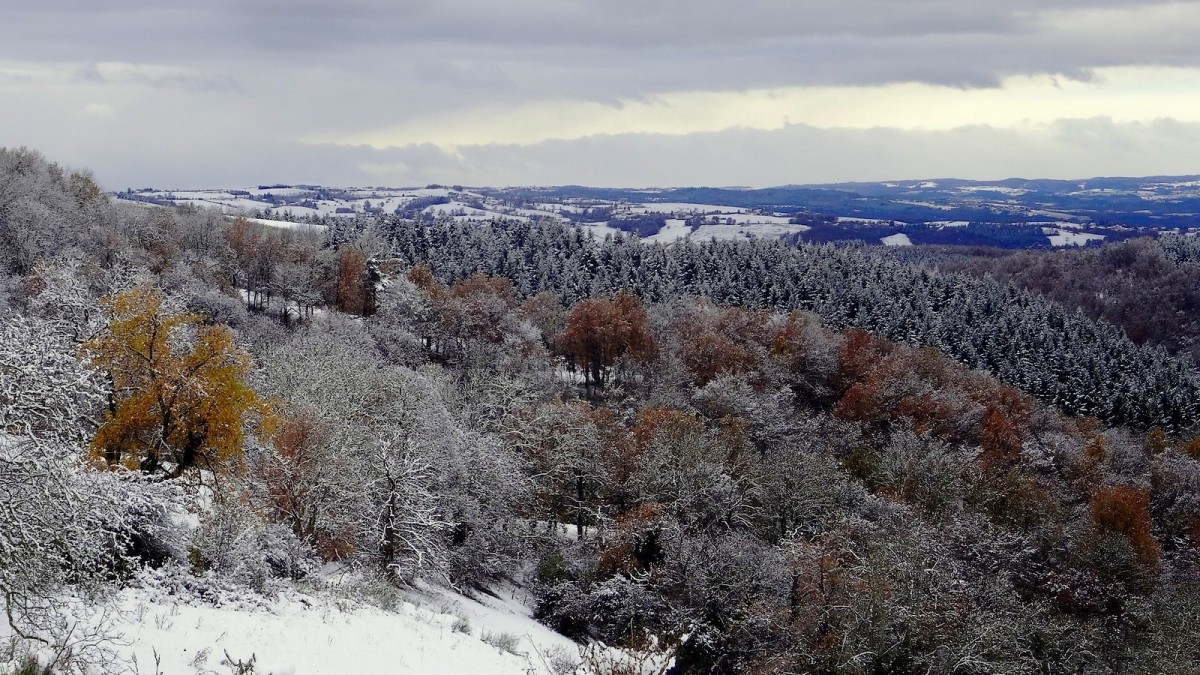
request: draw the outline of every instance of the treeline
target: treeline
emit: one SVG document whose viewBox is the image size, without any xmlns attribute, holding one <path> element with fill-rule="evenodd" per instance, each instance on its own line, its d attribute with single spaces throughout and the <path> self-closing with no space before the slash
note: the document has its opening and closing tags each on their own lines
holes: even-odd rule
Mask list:
<svg viewBox="0 0 1200 675">
<path fill-rule="evenodd" d="M 1078 308 L 1092 318 L 1118 325 L 1134 343 L 1163 346 L 1169 353 L 1185 356 L 1195 363 L 1200 363 L 1200 238 L 1166 234 L 1160 239 L 1141 238 L 1093 249 L 1058 251 L 1047 253 L 1026 252 L 1007 254 L 985 249 L 961 251 L 950 249 L 924 258 L 928 263 L 946 271 L 966 273 L 978 277 L 988 276 L 1037 293 L 1069 308 Z"/>
<path fill-rule="evenodd" d="M 648 245 L 621 236 L 598 243 L 578 230 L 553 223 L 498 222 L 488 225 L 466 225 L 444 222 L 430 228 L 398 219 L 382 224 L 394 254 L 409 265 L 429 260 L 443 282 L 481 273 L 509 278 L 522 297 L 549 290 L 567 302 L 629 288 L 651 303 L 685 295 L 707 297 L 720 304 L 757 308 L 801 309 L 815 313 L 834 328 L 860 327 L 905 343 L 935 347 L 968 367 L 979 368 L 1072 414 L 1092 415 L 1112 424 L 1185 431 L 1200 422 L 1200 378 L 1192 368 L 1174 360 L 1161 350 L 1135 345 L 1114 325 L 1093 320 L 995 279 L 941 272 L 898 262 L 864 249 L 786 244 L 772 240 L 693 242 Z"/>
</svg>

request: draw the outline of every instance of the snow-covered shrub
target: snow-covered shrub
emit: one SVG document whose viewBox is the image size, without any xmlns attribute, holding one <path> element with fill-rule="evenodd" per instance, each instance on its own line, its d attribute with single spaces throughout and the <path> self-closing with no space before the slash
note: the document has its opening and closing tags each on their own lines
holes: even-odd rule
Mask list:
<svg viewBox="0 0 1200 675">
<path fill-rule="evenodd" d="M 552 675 L 573 675 L 577 671 L 581 664 L 581 660 L 577 652 L 573 651 L 562 645 L 555 645 L 546 649 L 543 655 L 545 661 Z"/>
<path fill-rule="evenodd" d="M 213 322 L 227 325 L 232 328 L 237 329 L 244 325 L 248 318 L 248 313 L 243 302 L 237 298 L 232 297 L 214 289 L 206 289 L 187 298 L 187 310 L 203 315 Z"/>
<path fill-rule="evenodd" d="M 441 509 L 450 525 L 448 536 L 448 572 L 452 582 L 477 586 L 516 573 L 529 551 L 529 539 L 518 535 L 517 512 L 528 502 L 529 486 L 510 450 L 491 436 L 468 431 L 447 453 L 437 457 L 436 487 L 441 499 Z"/>
<path fill-rule="evenodd" d="M 85 471 L 79 476 L 95 493 L 105 495 L 112 504 L 115 514 L 106 525 L 121 553 L 120 568 L 128 573 L 134 565 L 147 565 L 156 567 L 172 562 L 184 562 L 190 549 L 195 517 L 188 510 L 188 499 L 184 488 L 173 482 L 165 482 L 133 471 L 105 472 Z"/>
<path fill-rule="evenodd" d="M 263 558 L 274 576 L 295 579 L 304 578 L 319 567 L 320 561 L 311 546 L 297 538 L 291 530 L 283 525 L 272 523 L 264 526 L 259 537 Z"/>
<path fill-rule="evenodd" d="M 650 633 L 661 631 L 670 624 L 670 609 L 660 594 L 642 581 L 622 576 L 616 576 L 593 584 L 581 581 L 569 581 L 543 586 L 539 591 L 535 617 L 570 637 L 595 639 L 624 644 Z"/>
<path fill-rule="evenodd" d="M 105 387 L 100 373 L 77 359 L 68 337 L 51 322 L 19 316 L 5 317 L 0 327 L 0 433 L 35 437 L 54 444 L 81 444 L 90 439 L 90 422 L 96 418 L 105 400 Z"/>
<path fill-rule="evenodd" d="M 286 568 L 292 561 L 288 541 L 281 547 L 279 530 L 268 531 L 268 527 L 243 503 L 237 500 L 224 500 L 216 502 L 211 511 L 203 516 L 193 538 L 193 548 L 190 559 L 196 572 L 210 571 L 216 575 L 247 585 L 258 591 L 265 590 L 268 578 L 272 575 L 273 567 L 267 557 L 273 557 Z"/>
<path fill-rule="evenodd" d="M 507 632 L 496 632 L 484 631 L 481 636 L 481 640 L 501 651 L 521 656 L 521 652 L 518 651 L 520 643 L 520 636 Z"/>
<path fill-rule="evenodd" d="M 104 573 L 116 565 L 117 552 L 112 544 L 115 534 L 111 529 L 117 510 L 110 495 L 101 494 L 80 478 L 81 468 L 75 455 L 32 438 L 21 438 L 0 434 L 0 504 L 4 511 L 0 521 L 0 600 L 14 634 L 60 645 L 70 638 L 69 622 L 60 611 L 58 593 L 67 585 L 84 594 L 102 589 Z"/>
<path fill-rule="evenodd" d="M 411 583 L 423 575 L 444 575 L 447 567 L 444 533 L 449 525 L 439 517 L 438 498 L 433 490 L 434 468 L 418 451 L 415 439 L 405 434 L 381 438 L 373 454 L 365 487 L 369 510 L 360 533 L 361 547 L 389 580 Z"/>
</svg>

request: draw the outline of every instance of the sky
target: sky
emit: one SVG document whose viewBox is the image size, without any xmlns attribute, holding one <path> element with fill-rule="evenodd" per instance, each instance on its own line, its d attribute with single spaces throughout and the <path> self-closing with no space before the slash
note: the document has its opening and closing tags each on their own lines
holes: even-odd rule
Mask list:
<svg viewBox="0 0 1200 675">
<path fill-rule="evenodd" d="M 235 187 L 279 182 L 350 186 L 474 185 L 743 186 L 953 177 L 979 179 L 1200 174 L 1200 1 L 1103 0 L 262 0 L 0 0 L 0 147 L 28 146 L 67 166 L 90 169 L 106 189 Z"/>
</svg>

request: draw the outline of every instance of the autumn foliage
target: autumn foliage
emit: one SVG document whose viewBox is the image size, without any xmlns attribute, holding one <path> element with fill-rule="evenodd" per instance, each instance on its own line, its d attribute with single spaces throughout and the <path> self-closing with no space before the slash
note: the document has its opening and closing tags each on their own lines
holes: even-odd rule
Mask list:
<svg viewBox="0 0 1200 675">
<path fill-rule="evenodd" d="M 980 373 L 970 371 L 930 348 L 921 349 L 893 344 L 858 330 L 849 330 L 839 354 L 839 383 L 844 393 L 834 408 L 834 415 L 883 428 L 902 421 L 918 433 L 929 433 L 949 442 L 977 444 L 982 447 L 984 465 L 1012 464 L 1020 453 L 1032 405 L 1027 396 Z"/>
<path fill-rule="evenodd" d="M 1150 499 L 1147 491 L 1124 485 L 1098 487 L 1093 493 L 1089 505 L 1089 509 L 1094 525 L 1102 532 L 1123 535 L 1136 553 L 1141 563 L 1149 568 L 1157 565 L 1161 552 L 1158 543 L 1151 534 Z"/>
<path fill-rule="evenodd" d="M 654 340 L 646 325 L 646 312 L 639 299 L 631 293 L 624 292 L 611 299 L 595 298 L 582 300 L 573 307 L 568 317 L 566 327 L 557 341 L 560 351 L 568 357 L 572 363 L 583 368 L 586 382 L 590 385 L 603 386 L 608 382 L 610 370 L 624 355 L 640 360 L 646 358 L 654 352 Z"/>
<path fill-rule="evenodd" d="M 96 366 L 110 374 L 113 391 L 109 409 L 91 444 L 93 449 L 109 466 L 121 465 L 150 473 L 163 472 L 175 478 L 193 466 L 220 471 L 240 462 L 246 420 L 265 412 L 267 408 L 245 381 L 251 366 L 250 357 L 236 344 L 228 327 L 204 325 L 198 315 L 168 312 L 158 290 L 141 286 L 103 301 L 109 321 L 107 331 L 84 345 L 84 351 Z"/>
</svg>

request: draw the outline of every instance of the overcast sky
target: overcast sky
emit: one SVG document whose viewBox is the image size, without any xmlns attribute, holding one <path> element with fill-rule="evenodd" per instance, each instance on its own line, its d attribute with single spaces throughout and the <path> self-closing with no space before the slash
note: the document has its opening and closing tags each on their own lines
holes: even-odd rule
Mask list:
<svg viewBox="0 0 1200 675">
<path fill-rule="evenodd" d="M 749 185 L 950 177 L 982 179 L 1200 173 L 1200 2 L 1067 0 L 0 0 L 0 146 L 29 146 L 66 165 L 91 168 L 105 187 L 230 187 L 272 182 L 405 186 L 437 182 L 476 185 L 579 184 L 612 186 Z"/>
</svg>

